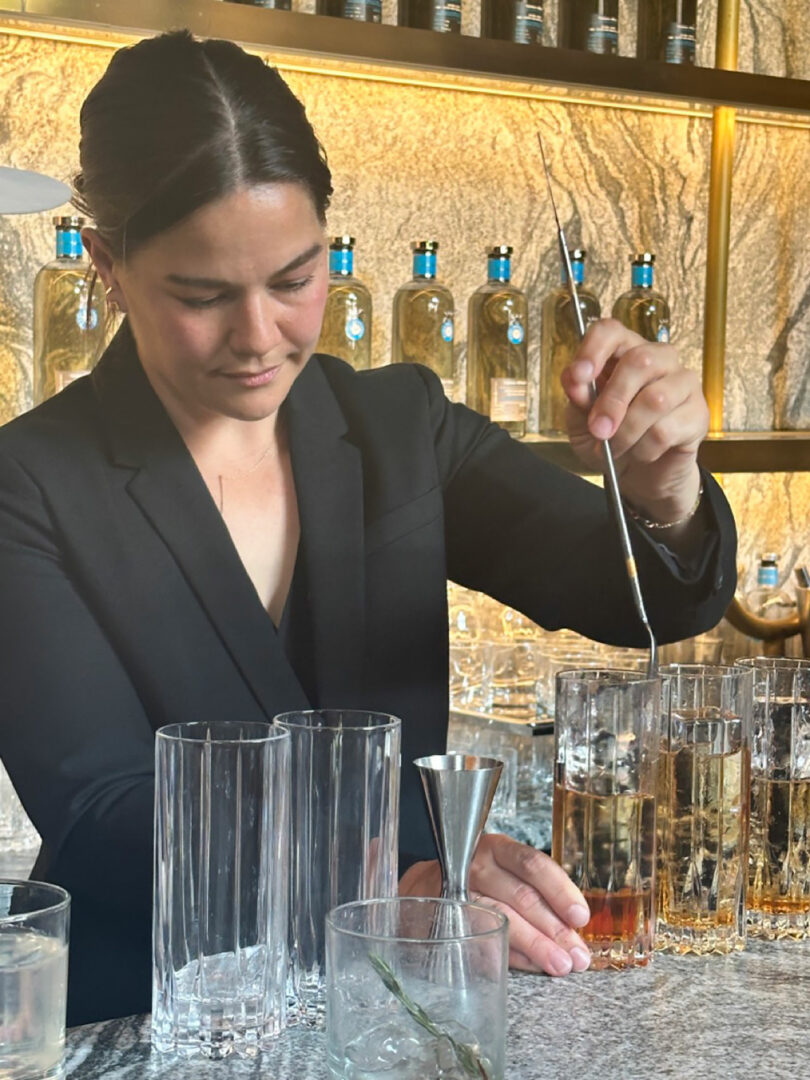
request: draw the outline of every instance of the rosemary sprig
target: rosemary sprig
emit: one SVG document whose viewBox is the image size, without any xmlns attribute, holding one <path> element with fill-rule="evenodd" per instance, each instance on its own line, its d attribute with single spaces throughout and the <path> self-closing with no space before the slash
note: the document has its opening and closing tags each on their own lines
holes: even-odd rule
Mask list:
<svg viewBox="0 0 810 1080">
<path fill-rule="evenodd" d="M 491 1080 L 490 1075 L 478 1053 L 472 1045 L 455 1040 L 448 1032 L 443 1030 L 429 1017 L 424 1008 L 407 995 L 390 966 L 379 955 L 369 953 L 369 961 L 377 972 L 385 986 L 407 1011 L 412 1018 L 435 1038 L 447 1040 L 465 1073 L 480 1080 Z"/>
</svg>

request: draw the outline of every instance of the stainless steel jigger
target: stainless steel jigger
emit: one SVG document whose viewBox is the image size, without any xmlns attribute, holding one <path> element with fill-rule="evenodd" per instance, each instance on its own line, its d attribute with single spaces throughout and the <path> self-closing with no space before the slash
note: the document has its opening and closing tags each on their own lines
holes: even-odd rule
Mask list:
<svg viewBox="0 0 810 1080">
<path fill-rule="evenodd" d="M 418 758 L 414 763 L 420 772 L 442 872 L 442 898 L 464 902 L 468 901 L 468 882 L 471 862 L 490 809 L 504 763 L 494 758 L 454 753 Z"/>
</svg>

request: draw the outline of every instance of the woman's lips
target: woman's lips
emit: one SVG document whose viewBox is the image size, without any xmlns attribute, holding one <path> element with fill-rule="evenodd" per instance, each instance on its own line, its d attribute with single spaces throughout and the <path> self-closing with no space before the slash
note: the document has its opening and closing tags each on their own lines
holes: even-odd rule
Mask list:
<svg viewBox="0 0 810 1080">
<path fill-rule="evenodd" d="M 257 372 L 224 372 L 225 377 L 242 385 L 250 388 L 263 386 L 273 381 L 277 373 L 280 369 L 280 364 Z"/>
</svg>

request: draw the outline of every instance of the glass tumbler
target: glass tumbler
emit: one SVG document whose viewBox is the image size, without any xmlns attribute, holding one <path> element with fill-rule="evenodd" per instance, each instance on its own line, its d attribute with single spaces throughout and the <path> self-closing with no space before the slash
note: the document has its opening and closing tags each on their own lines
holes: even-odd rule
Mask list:
<svg viewBox="0 0 810 1080">
<path fill-rule="evenodd" d="M 225 722 L 173 724 L 157 731 L 156 758 L 152 1045 L 158 1050 L 220 1059 L 231 1054 L 251 1058 L 284 1028 L 286 1009 L 289 854 L 289 803 L 290 735 L 266 722 Z"/>
<path fill-rule="evenodd" d="M 592 950 L 591 969 L 618 968 L 647 965 L 652 956 L 654 933 L 655 824 L 655 789 L 661 703 L 661 681 L 634 671 L 583 669 L 558 672 L 556 679 L 555 724 L 555 779 L 553 803 L 552 854 L 584 894 L 592 915 L 589 923 L 579 932 Z"/>
<path fill-rule="evenodd" d="M 327 918 L 327 1060 L 331 1076 L 345 1080 L 386 1076 L 406 1080 L 440 1077 L 446 1080 L 502 1080 L 504 1073 L 508 944 L 508 923 L 503 914 L 479 905 L 439 899 L 403 898 L 345 904 L 331 911 Z"/>
<path fill-rule="evenodd" d="M 769 939 L 810 937 L 810 661 L 759 657 L 737 661 L 753 671 L 753 700 L 750 845 L 748 895 L 748 928 L 751 935 Z"/>
<path fill-rule="evenodd" d="M 725 953 L 745 947 L 750 781 L 750 737 L 752 698 L 752 673 L 743 667 L 675 664 L 660 668 L 663 686 L 662 735 L 658 768 L 657 807 L 658 856 L 656 948 L 678 953 Z"/>
<path fill-rule="evenodd" d="M 66 891 L 56 886 L 32 881 L 8 881 L 0 881 L 0 1076 L 13 1080 L 47 1080 L 62 1076 L 65 1032 L 70 897 Z"/>
<path fill-rule="evenodd" d="M 400 763 L 400 719 L 387 714 L 349 710 L 315 710 L 281 714 L 274 721 L 291 736 L 291 819 L 290 976 L 289 987 L 290 1021 L 316 1027 L 323 1026 L 326 997 L 324 951 L 326 913 L 333 907 L 350 901 L 397 895 Z"/>
</svg>

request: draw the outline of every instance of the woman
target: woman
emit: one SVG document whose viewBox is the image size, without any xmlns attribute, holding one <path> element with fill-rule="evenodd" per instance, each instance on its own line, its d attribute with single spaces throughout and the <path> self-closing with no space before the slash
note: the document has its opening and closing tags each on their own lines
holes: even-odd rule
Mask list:
<svg viewBox="0 0 810 1080">
<path fill-rule="evenodd" d="M 76 204 L 97 223 L 82 235 L 110 300 L 125 314 L 124 324 L 93 374 L 0 431 L 0 651 L 6 716 L 0 753 L 44 842 L 34 876 L 61 883 L 74 896 L 68 1022 L 77 1023 L 149 1009 L 154 730 L 167 722 L 229 718 L 262 719 L 300 707 L 357 707 L 390 711 L 403 719 L 402 892 L 436 892 L 438 875 L 413 757 L 443 751 L 447 718 L 447 578 L 489 593 L 551 629 L 564 626 L 615 644 L 644 645 L 602 492 L 542 462 L 481 416 L 447 401 L 435 376 L 415 364 L 357 373 L 335 358 L 314 355 L 328 286 L 324 221 L 332 185 L 325 159 L 301 105 L 274 71 L 227 42 L 200 42 L 177 32 L 120 51 L 84 104 Z M 633 540 L 658 640 L 678 639 L 716 624 L 734 588 L 735 527 L 722 493 L 695 461 L 708 416 L 695 377 L 682 369 L 670 347 L 649 345 L 614 322 L 593 327 L 566 376 L 572 441 L 585 458 L 599 457 L 599 440 L 612 435 L 626 497 L 637 515 Z M 509 914 L 512 965 L 561 975 L 588 966 L 588 952 L 575 929 L 589 918 L 582 895 L 548 858 L 505 837 L 485 837 L 473 868 L 471 889 Z M 603 389 L 591 409 L 588 387 L 594 377 Z"/>
</svg>

